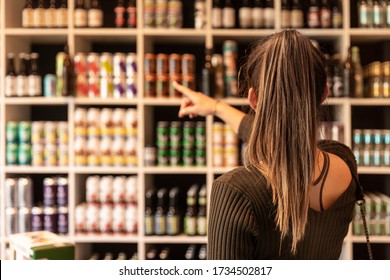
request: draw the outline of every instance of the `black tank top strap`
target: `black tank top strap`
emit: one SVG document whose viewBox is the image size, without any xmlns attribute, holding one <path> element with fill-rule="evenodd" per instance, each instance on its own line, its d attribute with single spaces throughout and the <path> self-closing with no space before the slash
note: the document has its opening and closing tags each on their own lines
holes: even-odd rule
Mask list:
<svg viewBox="0 0 390 280">
<path fill-rule="evenodd" d="M 322 200 L 323 187 L 324 187 L 325 180 L 327 176 L 329 170 L 330 162 L 329 156 L 327 153 L 323 152 L 324 156 L 324 164 L 322 172 L 323 176 L 320 176 L 322 181 L 320 186 L 319 195 L 319 200 L 320 210 L 323 211 L 324 211 Z"/>
<path fill-rule="evenodd" d="M 325 174 L 325 162 L 328 158 L 329 161 L 329 156 L 326 160 L 326 156 L 328 156 L 325 152 L 321 150 L 322 153 L 324 158 L 324 163 L 323 167 L 319 176 L 313 183 L 313 185 L 316 185 L 320 183 Z"/>
</svg>

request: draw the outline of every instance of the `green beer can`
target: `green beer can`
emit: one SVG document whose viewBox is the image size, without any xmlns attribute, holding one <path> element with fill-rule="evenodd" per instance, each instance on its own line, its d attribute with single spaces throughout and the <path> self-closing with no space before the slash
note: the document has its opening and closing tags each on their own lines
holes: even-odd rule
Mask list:
<svg viewBox="0 0 390 280">
<path fill-rule="evenodd" d="M 30 143 L 22 143 L 19 145 L 18 156 L 18 161 L 19 165 L 30 165 L 31 163 L 31 154 L 32 150 L 31 145 Z"/>
<path fill-rule="evenodd" d="M 21 121 L 19 124 L 18 128 L 19 142 L 22 143 L 31 143 L 31 138 L 32 126 L 31 122 L 27 121 Z"/>
<path fill-rule="evenodd" d="M 17 165 L 18 163 L 18 144 L 14 143 L 7 143 L 6 148 L 6 161 L 7 165 Z"/>
<path fill-rule="evenodd" d="M 6 125 L 6 139 L 7 143 L 17 143 L 18 141 L 18 126 L 19 126 L 18 122 L 12 121 L 8 121 Z"/>
</svg>

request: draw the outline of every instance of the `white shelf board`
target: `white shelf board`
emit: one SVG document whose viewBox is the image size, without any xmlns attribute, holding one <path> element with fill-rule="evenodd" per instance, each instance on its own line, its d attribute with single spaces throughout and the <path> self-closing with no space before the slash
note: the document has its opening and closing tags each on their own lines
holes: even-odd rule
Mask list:
<svg viewBox="0 0 390 280">
<path fill-rule="evenodd" d="M 7 105 L 68 105 L 71 98 L 67 97 L 6 97 L 4 103 Z"/>
<path fill-rule="evenodd" d="M 207 242 L 207 236 L 193 236 L 179 235 L 177 236 L 145 236 L 144 239 L 146 243 L 153 243 L 162 244 L 166 243 L 185 244 L 190 244 L 194 243 L 201 244 L 206 244 Z"/>
<path fill-rule="evenodd" d="M 153 98 L 149 97 L 143 99 L 143 104 L 149 106 L 180 106 L 182 99 L 180 98 Z"/>
<path fill-rule="evenodd" d="M 390 175 L 390 167 L 374 167 L 368 166 L 370 167 L 363 166 L 359 166 L 358 169 L 358 173 L 361 174 L 381 174 L 386 175 L 386 174 Z"/>
<path fill-rule="evenodd" d="M 389 40 L 390 38 L 390 28 L 352 28 L 349 30 L 349 34 L 351 38 L 351 43 L 358 42 L 367 42 L 380 41 Z"/>
<path fill-rule="evenodd" d="M 190 167 L 161 167 L 157 166 L 155 167 L 144 167 L 143 170 L 146 174 L 206 174 L 209 168 L 205 167 L 192 166 Z"/>
<path fill-rule="evenodd" d="M 135 174 L 138 172 L 138 168 L 134 167 L 83 167 L 75 166 L 74 169 L 75 174 Z"/>
<path fill-rule="evenodd" d="M 76 233 L 74 237 L 73 236 L 73 241 L 77 243 L 137 243 L 139 238 L 137 234 L 92 234 L 84 233 L 86 234 Z"/>
<path fill-rule="evenodd" d="M 351 98 L 350 100 L 350 104 L 353 106 L 390 106 L 390 98 Z"/>
<path fill-rule="evenodd" d="M 382 236 L 370 235 L 370 242 L 373 243 L 389 243 L 390 245 L 390 236 Z M 353 235 L 351 238 L 352 242 L 357 243 L 366 243 L 366 238 L 365 236 L 361 236 Z"/>
<path fill-rule="evenodd" d="M 137 105 L 140 99 L 136 98 L 132 99 L 122 98 L 83 98 L 78 97 L 74 98 L 75 105 L 124 105 L 122 106 L 131 105 Z"/>
<path fill-rule="evenodd" d="M 5 171 L 6 173 L 25 174 L 62 174 L 69 173 L 70 168 L 68 167 L 63 167 L 55 166 L 51 167 L 41 166 L 43 167 L 35 166 L 7 166 L 5 167 Z"/>
</svg>

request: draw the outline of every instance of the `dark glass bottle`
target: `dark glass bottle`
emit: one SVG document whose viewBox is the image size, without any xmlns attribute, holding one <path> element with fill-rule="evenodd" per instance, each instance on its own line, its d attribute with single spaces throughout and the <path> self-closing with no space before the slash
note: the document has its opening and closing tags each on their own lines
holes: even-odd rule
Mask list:
<svg viewBox="0 0 390 280">
<path fill-rule="evenodd" d="M 60 6 L 57 10 L 57 27 L 64 28 L 66 28 L 68 25 L 68 11 L 67 0 L 62 0 Z"/>
<path fill-rule="evenodd" d="M 350 97 L 350 94 L 353 87 L 353 84 L 351 87 L 351 83 L 354 81 L 351 79 L 352 63 L 352 57 L 351 48 L 349 48 L 348 51 L 347 57 L 343 65 L 343 96 L 346 97 Z"/>
<path fill-rule="evenodd" d="M 153 235 L 154 233 L 154 217 L 156 205 L 156 201 L 155 192 L 152 188 L 146 192 L 145 207 L 145 218 L 144 216 L 145 222 L 145 235 Z"/>
<path fill-rule="evenodd" d="M 290 28 L 291 26 L 291 9 L 288 0 L 282 0 L 281 7 L 281 28 L 285 29 L 286 28 Z"/>
<path fill-rule="evenodd" d="M 343 24 L 342 11 L 342 0 L 337 0 L 337 3 L 333 6 L 332 11 L 332 27 L 335 28 L 342 28 Z"/>
<path fill-rule="evenodd" d="M 169 195 L 169 207 L 167 215 L 167 234 L 170 235 L 176 235 L 182 232 L 181 221 L 182 219 L 179 207 L 180 197 L 179 198 L 180 192 L 179 187 L 175 187 L 170 190 Z"/>
<path fill-rule="evenodd" d="M 160 251 L 159 256 L 159 260 L 169 260 L 170 258 L 170 253 L 171 251 L 169 247 L 165 247 Z"/>
<path fill-rule="evenodd" d="M 25 5 L 22 12 L 22 27 L 29 28 L 34 27 L 34 16 L 33 1 L 31 0 L 27 0 L 25 3 Z"/>
<path fill-rule="evenodd" d="M 373 1 L 372 14 L 372 19 L 373 27 L 380 28 L 384 27 L 385 23 L 386 14 L 385 13 L 385 7 L 382 3 L 382 1 L 376 0 Z"/>
<path fill-rule="evenodd" d="M 127 7 L 127 27 L 132 28 L 136 28 L 137 24 L 137 14 L 136 1 L 134 0 L 130 0 Z"/>
<path fill-rule="evenodd" d="M 50 28 L 57 27 L 57 18 L 56 1 L 54 0 L 50 0 L 50 4 L 48 9 L 45 10 L 45 17 L 46 27 Z"/>
<path fill-rule="evenodd" d="M 222 10 L 222 22 L 223 28 L 235 28 L 236 24 L 235 20 L 236 18 L 234 5 L 232 0 L 226 0 L 225 3 L 225 5 Z"/>
<path fill-rule="evenodd" d="M 203 246 L 202 244 L 199 250 L 198 257 L 199 260 L 206 260 L 207 258 L 207 245 L 203 244 Z"/>
<path fill-rule="evenodd" d="M 267 0 L 265 1 L 264 12 L 264 27 L 268 29 L 270 29 L 274 28 L 275 12 L 274 5 L 274 1 L 272 0 Z"/>
<path fill-rule="evenodd" d="M 117 3 L 116 7 L 114 8 L 115 16 L 115 26 L 121 28 L 125 26 L 125 15 L 126 9 L 124 4 L 124 0 L 118 0 Z"/>
<path fill-rule="evenodd" d="M 146 254 L 146 260 L 157 260 L 158 258 L 158 253 L 156 248 L 152 248 L 148 250 Z"/>
<path fill-rule="evenodd" d="M 97 28 L 102 27 L 103 25 L 103 11 L 99 1 L 97 0 L 92 0 L 90 9 L 88 11 L 88 27 Z"/>
<path fill-rule="evenodd" d="M 212 53 L 213 53 L 212 49 L 207 48 L 205 51 L 205 64 L 203 69 L 202 70 L 202 91 L 205 95 L 212 96 L 214 95 L 215 83 L 215 73 L 214 69 L 212 65 Z"/>
<path fill-rule="evenodd" d="M 16 76 L 17 74 L 15 68 L 15 57 L 14 53 L 8 53 L 7 58 L 7 71 L 5 81 L 5 95 L 8 97 L 13 97 L 17 95 L 16 90 Z"/>
<path fill-rule="evenodd" d="M 249 0 L 243 0 L 242 3 L 241 7 L 239 9 L 239 24 L 240 28 L 242 28 L 247 29 L 252 27 L 252 19 L 251 21 L 252 8 Z"/>
<path fill-rule="evenodd" d="M 307 15 L 307 19 L 308 27 L 311 28 L 317 28 L 321 27 L 320 14 L 320 8 L 319 4 L 317 0 L 310 0 L 310 3 Z"/>
<path fill-rule="evenodd" d="M 16 77 L 16 90 L 17 96 L 26 96 L 28 92 L 28 86 L 27 59 L 27 54 L 25 53 L 19 53 L 19 71 L 17 76 Z"/>
<path fill-rule="evenodd" d="M 332 26 L 332 11 L 331 7 L 330 2 L 329 0 L 322 0 L 322 3 L 320 13 L 320 18 L 321 28 L 331 28 Z"/>
<path fill-rule="evenodd" d="M 207 192 L 206 185 L 203 185 L 200 189 L 198 195 L 198 205 L 197 226 L 197 235 L 206 235 L 207 233 Z"/>
<path fill-rule="evenodd" d="M 62 96 L 73 96 L 74 90 L 73 85 L 74 87 L 74 77 L 73 72 L 74 70 L 72 61 L 71 57 L 69 53 L 69 48 L 67 44 L 64 48 L 64 53 L 65 53 L 62 71 L 63 71 L 62 76 L 63 79 Z"/>
<path fill-rule="evenodd" d="M 351 58 L 352 62 L 351 66 L 351 75 L 350 79 L 353 80 L 352 96 L 355 97 L 360 98 L 364 97 L 363 70 L 360 60 L 360 52 L 359 47 L 355 46 L 353 46 L 351 50 L 352 51 Z"/>
<path fill-rule="evenodd" d="M 339 54 L 335 54 L 332 58 L 333 75 L 333 79 L 332 96 L 335 97 L 343 97 L 343 69 L 341 63 L 340 56 Z"/>
<path fill-rule="evenodd" d="M 195 260 L 196 258 L 196 245 L 189 245 L 189 246 L 186 251 L 185 256 L 185 260 Z"/>
<path fill-rule="evenodd" d="M 187 207 L 184 220 L 184 231 L 186 235 L 192 236 L 196 234 L 197 220 L 197 195 L 199 188 L 200 187 L 196 184 L 195 184 L 191 186 L 187 192 Z"/>
<path fill-rule="evenodd" d="M 291 27 L 294 28 L 302 28 L 304 24 L 304 16 L 302 6 L 300 0 L 293 0 L 291 10 Z"/>
<path fill-rule="evenodd" d="M 257 29 L 264 28 L 264 10 L 263 1 L 261 0 L 255 0 L 254 3 L 254 5 L 252 9 L 252 24 L 253 28 Z"/>
<path fill-rule="evenodd" d="M 358 1 L 358 26 L 362 28 L 368 28 L 372 26 L 372 2 L 367 1 L 363 0 L 359 0 L 361 1 Z"/>
<path fill-rule="evenodd" d="M 38 96 L 42 94 L 42 79 L 40 74 L 38 61 L 39 57 L 39 53 L 31 53 L 30 58 L 30 72 L 28 78 L 28 82 L 29 86 L 28 87 L 30 96 Z"/>
<path fill-rule="evenodd" d="M 34 23 L 34 27 L 39 28 L 45 27 L 46 23 L 45 16 L 45 11 L 44 2 L 43 0 L 39 0 L 38 3 L 38 4 L 33 11 Z"/>
<path fill-rule="evenodd" d="M 167 209 L 168 195 L 168 191 L 166 188 L 162 188 L 158 190 L 157 195 L 157 206 L 156 211 L 154 217 L 154 226 L 155 234 L 158 235 L 164 235 L 167 233 L 166 226 L 167 226 L 166 219 Z"/>
<path fill-rule="evenodd" d="M 74 16 L 74 26 L 80 28 L 89 26 L 88 25 L 88 12 L 84 0 L 77 0 L 75 7 Z"/>
<path fill-rule="evenodd" d="M 221 28 L 222 26 L 222 5 L 221 0 L 213 0 L 212 13 L 212 28 Z"/>
</svg>

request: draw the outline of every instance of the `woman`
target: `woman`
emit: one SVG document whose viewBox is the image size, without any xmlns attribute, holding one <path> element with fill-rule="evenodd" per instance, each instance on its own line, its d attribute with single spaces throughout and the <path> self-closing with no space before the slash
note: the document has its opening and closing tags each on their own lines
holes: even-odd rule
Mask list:
<svg viewBox="0 0 390 280">
<path fill-rule="evenodd" d="M 208 243 L 208 259 L 338 259 L 352 218 L 356 195 L 356 184 L 352 177 L 357 169 L 354 157 L 349 148 L 342 144 L 332 141 L 317 141 L 317 129 L 320 119 L 320 107 L 327 95 L 329 90 L 326 84 L 325 58 L 321 52 L 313 46 L 309 39 L 294 30 L 286 30 L 267 37 L 251 51 L 243 71 L 250 106 L 255 112 L 254 116 L 244 114 L 226 104 L 176 85 L 177 89 L 189 98 L 181 105 L 179 116 L 188 116 L 214 114 L 230 124 L 248 144 L 246 153 L 249 163 L 244 167 L 238 167 L 215 180 L 212 187 L 209 218 Z"/>
</svg>

